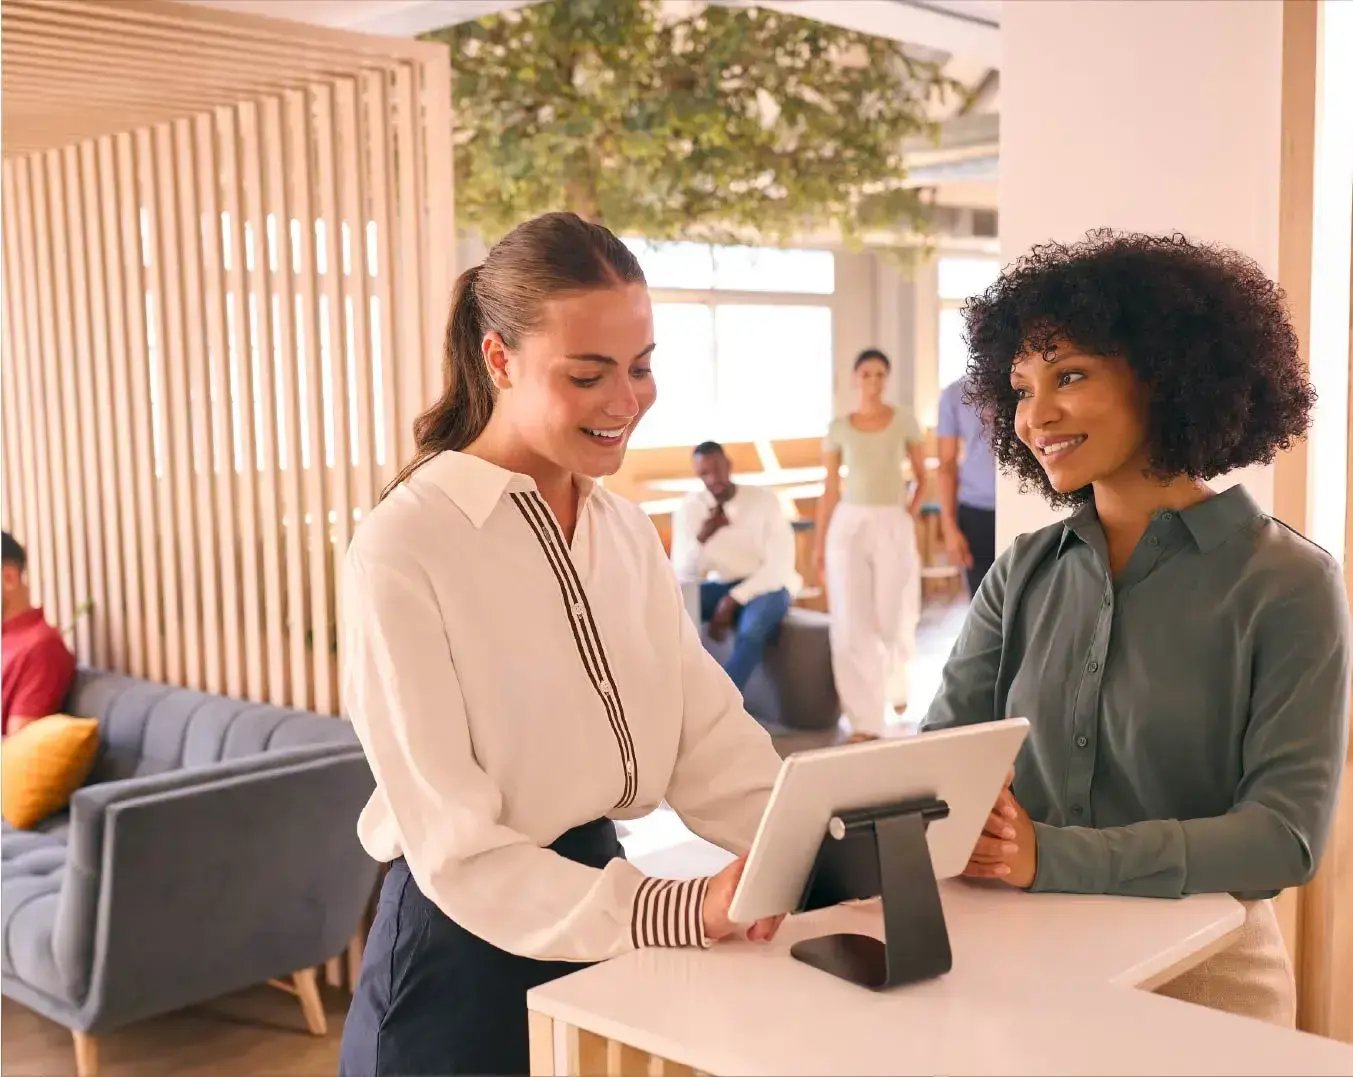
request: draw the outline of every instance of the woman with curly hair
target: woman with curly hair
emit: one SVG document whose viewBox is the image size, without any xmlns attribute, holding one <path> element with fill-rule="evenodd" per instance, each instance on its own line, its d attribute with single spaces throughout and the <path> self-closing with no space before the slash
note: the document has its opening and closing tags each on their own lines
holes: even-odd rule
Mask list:
<svg viewBox="0 0 1353 1077">
<path fill-rule="evenodd" d="M 1268 462 L 1306 431 L 1314 398 L 1280 291 L 1248 257 L 1184 239 L 1103 232 L 1075 244 L 1038 246 L 965 307 L 971 400 L 986 416 L 999 465 L 1071 513 L 1063 522 L 1018 538 L 987 574 L 945 670 L 926 728 L 1027 715 L 1031 733 L 966 871 L 1030 890 L 1174 897 L 1201 892 L 1231 892 L 1246 905 L 1246 925 L 1232 946 L 1160 990 L 1177 997 L 1291 1026 L 1296 1012 L 1292 971 L 1270 898 L 1312 878 L 1328 835 L 1347 743 L 1350 654 L 1348 611 L 1339 565 L 1330 556 L 1270 516 L 1239 486 L 1217 492 L 1207 481 L 1241 467 Z"/>
</svg>

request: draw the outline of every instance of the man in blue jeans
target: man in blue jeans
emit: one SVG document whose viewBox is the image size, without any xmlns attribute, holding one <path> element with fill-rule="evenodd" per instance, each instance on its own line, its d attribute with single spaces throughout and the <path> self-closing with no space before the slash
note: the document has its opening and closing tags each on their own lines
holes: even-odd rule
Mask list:
<svg viewBox="0 0 1353 1077">
<path fill-rule="evenodd" d="M 733 648 L 723 667 L 741 692 L 764 657 L 766 643 L 777 631 L 801 582 L 796 571 L 793 531 L 775 494 L 763 488 L 737 486 L 732 480 L 730 462 L 721 445 L 705 441 L 694 450 L 692 464 L 705 489 L 689 495 L 675 515 L 671 558 L 680 579 L 700 581 L 700 614 L 711 638 L 719 642 L 734 632 Z"/>
</svg>

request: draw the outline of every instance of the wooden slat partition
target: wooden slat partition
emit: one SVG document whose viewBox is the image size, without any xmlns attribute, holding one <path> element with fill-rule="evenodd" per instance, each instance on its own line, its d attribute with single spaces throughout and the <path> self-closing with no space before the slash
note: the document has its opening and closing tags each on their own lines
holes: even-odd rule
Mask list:
<svg viewBox="0 0 1353 1077">
<path fill-rule="evenodd" d="M 5 35 L 0 50 L 4 95 L 3 228 L 3 521 L 28 548 L 34 593 L 85 663 L 214 692 L 334 713 L 338 712 L 338 569 L 354 527 L 412 449 L 411 422 L 439 387 L 440 338 L 452 276 L 449 55 L 442 46 L 332 31 L 153 0 L 2 0 Z"/>
</svg>

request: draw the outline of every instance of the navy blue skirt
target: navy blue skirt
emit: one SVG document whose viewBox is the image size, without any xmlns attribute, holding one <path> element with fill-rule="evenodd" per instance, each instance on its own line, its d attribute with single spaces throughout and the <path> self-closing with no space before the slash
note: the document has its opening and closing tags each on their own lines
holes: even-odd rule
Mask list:
<svg viewBox="0 0 1353 1077">
<path fill-rule="evenodd" d="M 403 858 L 393 862 L 383 884 L 358 983 L 343 1032 L 339 1071 L 341 1077 L 372 1077 L 388 1075 L 527 1074 L 529 1060 L 526 1000 L 527 990 L 588 966 L 582 963 L 534 960 L 502 951 L 456 924 L 419 890 Z M 613 822 L 601 819 L 567 831 L 549 848 L 577 863 L 600 869 L 623 853 Z"/>
</svg>

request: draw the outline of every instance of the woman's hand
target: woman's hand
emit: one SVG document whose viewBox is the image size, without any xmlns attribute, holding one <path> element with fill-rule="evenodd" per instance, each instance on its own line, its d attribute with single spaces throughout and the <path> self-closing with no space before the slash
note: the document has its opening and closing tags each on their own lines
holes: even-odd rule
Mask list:
<svg viewBox="0 0 1353 1077">
<path fill-rule="evenodd" d="M 968 878 L 996 879 L 1012 886 L 1026 889 L 1034 883 L 1037 866 L 1036 832 L 1027 813 L 1015 798 L 1010 787 L 1013 771 L 990 813 L 963 874 Z"/>
<path fill-rule="evenodd" d="M 712 942 L 728 937 L 738 931 L 740 926 L 728 919 L 728 911 L 746 862 L 746 856 L 736 859 L 711 879 L 705 895 L 703 906 L 703 924 L 705 937 Z M 784 917 L 780 915 L 758 920 L 747 929 L 746 936 L 751 941 L 770 941 L 776 933 Z"/>
</svg>

